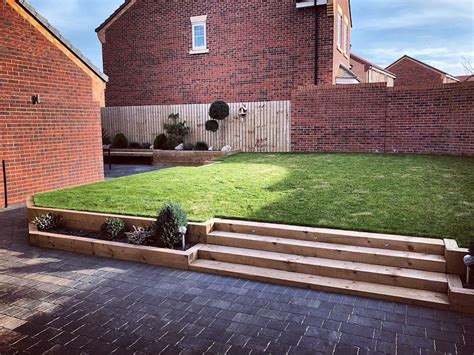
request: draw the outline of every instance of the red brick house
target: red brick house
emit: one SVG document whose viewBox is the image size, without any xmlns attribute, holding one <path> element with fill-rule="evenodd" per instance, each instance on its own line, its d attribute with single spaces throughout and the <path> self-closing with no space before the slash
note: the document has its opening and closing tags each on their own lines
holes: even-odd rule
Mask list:
<svg viewBox="0 0 474 355">
<path fill-rule="evenodd" d="M 217 99 L 223 99 L 229 102 L 289 100 L 293 89 L 304 84 L 334 84 L 341 68 L 350 68 L 350 43 L 352 24 L 349 0 L 283 1 L 245 1 L 213 0 L 205 1 L 127 0 L 97 30 L 103 49 L 104 71 L 110 78 L 106 92 L 106 106 L 117 106 L 209 103 Z"/>
<path fill-rule="evenodd" d="M 397 78 L 395 82 L 395 86 L 418 85 L 433 85 L 455 83 L 460 82 L 457 78 L 445 72 L 431 66 L 421 61 L 406 55 L 405 55 L 399 59 L 385 69 L 396 75 Z"/>
<path fill-rule="evenodd" d="M 101 140 L 100 108 L 104 101 L 104 90 L 107 77 L 95 67 L 56 30 L 28 4 L 22 0 L 6 0 L 0 2 L 0 159 L 6 161 L 8 188 L 8 200 L 11 205 L 25 202 L 26 196 L 43 191 L 99 181 L 103 179 L 103 162 Z M 5 203 L 4 190 L 0 187 L 0 209 Z M 0 177 L 3 181 L 3 174 L 0 168 Z"/>
<path fill-rule="evenodd" d="M 355 73 L 360 80 L 361 83 L 380 83 L 382 82 L 387 83 L 387 87 L 393 87 L 396 79 L 396 75 L 378 65 L 372 63 L 364 58 L 361 57 L 352 52 L 351 52 L 350 56 L 351 62 L 351 69 L 353 73 Z"/>
</svg>

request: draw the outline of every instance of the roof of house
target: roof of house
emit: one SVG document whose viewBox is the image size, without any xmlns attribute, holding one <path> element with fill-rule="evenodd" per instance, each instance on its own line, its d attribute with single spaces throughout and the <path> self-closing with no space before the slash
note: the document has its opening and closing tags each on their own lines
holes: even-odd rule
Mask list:
<svg viewBox="0 0 474 355">
<path fill-rule="evenodd" d="M 386 69 L 388 69 L 392 67 L 396 64 L 403 60 L 407 59 L 412 61 L 429 69 L 438 73 L 442 75 L 444 75 L 456 81 L 460 80 L 454 76 L 447 73 L 430 65 L 423 62 L 417 59 L 407 55 L 404 55 L 393 63 L 389 65 Z"/>
<path fill-rule="evenodd" d="M 350 56 L 352 61 L 353 60 L 354 60 L 359 62 L 370 67 L 372 67 L 394 78 L 396 78 L 396 75 L 393 73 L 384 68 L 373 63 L 351 52 Z"/>
<path fill-rule="evenodd" d="M 474 79 L 474 74 L 472 74 L 468 75 L 456 76 L 457 79 L 461 82 L 466 82 L 472 80 L 470 79 Z"/>
<path fill-rule="evenodd" d="M 98 32 L 101 30 L 111 21 L 132 1 L 133 0 L 125 0 L 123 4 L 118 8 L 101 24 L 94 30 L 97 32 Z"/>
<path fill-rule="evenodd" d="M 104 81 L 108 81 L 108 77 L 99 69 L 86 57 L 75 47 L 53 26 L 41 15 L 37 12 L 38 11 L 25 0 L 16 0 L 17 3 L 53 36 L 82 62 L 93 72 Z"/>
</svg>

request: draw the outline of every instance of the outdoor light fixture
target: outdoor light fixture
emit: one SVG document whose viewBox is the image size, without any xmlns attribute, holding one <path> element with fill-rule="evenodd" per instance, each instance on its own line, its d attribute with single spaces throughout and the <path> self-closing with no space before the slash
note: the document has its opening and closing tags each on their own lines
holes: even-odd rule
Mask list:
<svg viewBox="0 0 474 355">
<path fill-rule="evenodd" d="M 41 102 L 39 94 L 35 94 L 37 95 L 33 95 L 32 98 L 32 103 L 33 105 L 40 104 Z"/>
</svg>

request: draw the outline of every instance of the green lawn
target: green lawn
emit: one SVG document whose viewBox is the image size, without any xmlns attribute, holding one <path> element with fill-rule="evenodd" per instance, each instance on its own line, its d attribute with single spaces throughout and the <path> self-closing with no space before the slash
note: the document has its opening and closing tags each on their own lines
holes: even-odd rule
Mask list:
<svg viewBox="0 0 474 355">
<path fill-rule="evenodd" d="M 470 238 L 474 238 L 474 158 L 438 156 L 389 156 L 364 154 L 254 154 L 235 155 L 214 165 L 199 167 L 178 167 L 35 196 L 35 203 L 39 206 L 146 216 L 155 216 L 157 210 L 164 201 L 182 202 L 192 221 L 203 221 L 213 217 L 223 217 L 290 224 L 435 237 L 452 237 L 465 247 Z"/>
</svg>

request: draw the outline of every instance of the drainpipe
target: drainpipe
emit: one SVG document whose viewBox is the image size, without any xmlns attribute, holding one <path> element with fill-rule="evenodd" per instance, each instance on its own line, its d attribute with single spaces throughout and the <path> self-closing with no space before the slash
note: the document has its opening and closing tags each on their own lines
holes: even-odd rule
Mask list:
<svg viewBox="0 0 474 355">
<path fill-rule="evenodd" d="M 319 26 L 319 21 L 317 4 L 317 0 L 314 0 L 315 16 L 315 61 L 314 80 L 314 84 L 318 86 L 318 62 L 319 50 L 318 46 Z"/>
</svg>

